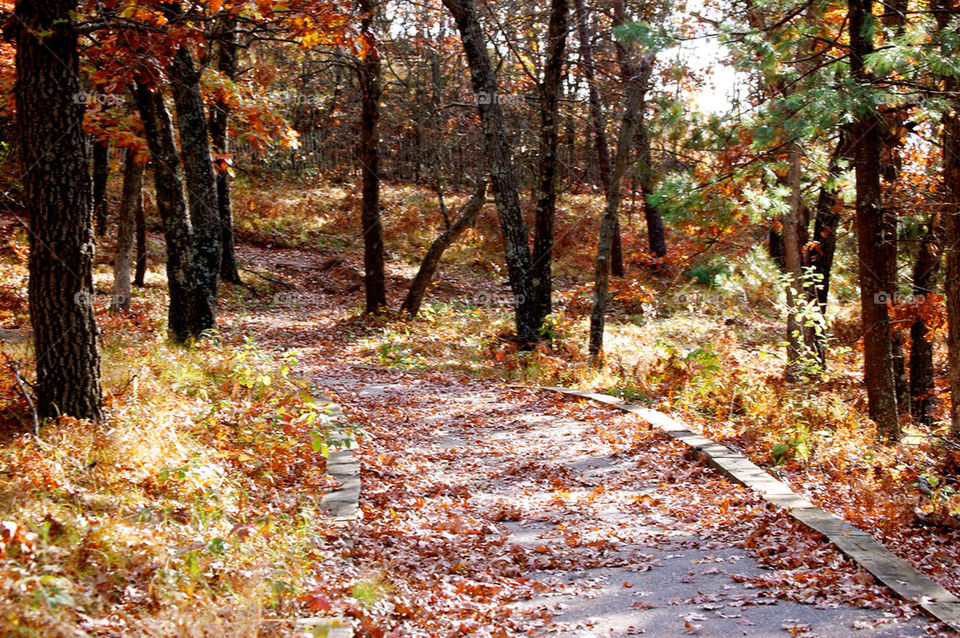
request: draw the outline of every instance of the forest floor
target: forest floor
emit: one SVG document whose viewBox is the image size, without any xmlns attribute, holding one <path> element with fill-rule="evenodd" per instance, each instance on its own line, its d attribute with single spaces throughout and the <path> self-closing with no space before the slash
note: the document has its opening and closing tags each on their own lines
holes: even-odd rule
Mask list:
<svg viewBox="0 0 960 638">
<path fill-rule="evenodd" d="M 335 615 L 352 620 L 361 635 L 517 635 L 531 630 L 574 635 L 779 635 L 920 635 L 939 632 L 826 544 L 706 467 L 635 417 L 539 392 L 538 385 L 565 385 L 615 393 L 681 416 L 709 436 L 745 453 L 826 509 L 877 535 L 888 547 L 955 592 L 960 592 L 960 533 L 953 524 L 955 456 L 938 442 L 941 429 L 910 426 L 905 446 L 876 445 L 864 410 L 856 340 L 850 342 L 849 273 L 838 265 L 831 371 L 799 387 L 783 384 L 775 278 L 745 232 L 701 258 L 690 240 L 671 238 L 680 257 L 654 272 L 638 252 L 628 252 L 629 277 L 614 283 L 605 368 L 592 371 L 584 355 L 589 264 L 596 197 L 565 196 L 558 227 L 557 304 L 540 348 L 519 353 L 509 339 L 511 316 L 492 210 L 449 252 L 418 320 L 362 315 L 362 248 L 351 231 L 356 192 L 330 183 L 312 189 L 284 183 L 265 189 L 239 188 L 236 205 L 244 286 L 224 286 L 219 338 L 185 351 L 166 345 L 162 239 L 151 234 L 151 270 L 127 317 L 106 313 L 111 245 L 100 246 L 96 282 L 110 428 L 102 431 L 68 421 L 44 428 L 40 441 L 15 433 L 28 421 L 26 404 L 4 368 L 4 437 L 0 447 L 1 620 L 20 635 L 283 635 L 295 631 L 297 618 Z M 441 223 L 428 190 L 388 186 L 385 197 L 390 307 L 398 307 L 421 254 Z M 362 520 L 343 528 L 317 516 L 317 497 L 331 486 L 322 465 L 326 443 L 358 435 L 331 420 L 316 394 L 333 396 L 358 428 L 363 474 Z M 6 268 L 0 282 L 0 327 L 17 334 L 26 324 L 25 237 L 7 217 L 0 226 Z M 20 370 L 29 371 L 29 351 L 7 339 L 2 348 Z M 916 489 L 921 474 L 935 483 L 932 499 Z M 641 246 L 639 229 L 627 221 L 627 246 Z"/>
<path fill-rule="evenodd" d="M 361 425 L 362 519 L 343 532 L 350 570 L 330 570 L 322 590 L 349 592 L 358 580 L 370 583 L 370 599 L 360 605 L 328 594 L 331 609 L 362 623 L 364 635 L 507 635 L 531 632 L 581 636 L 677 635 L 744 636 L 794 635 L 833 636 L 857 631 L 857 635 L 900 636 L 949 633 L 926 621 L 820 538 L 692 457 L 688 450 L 634 416 L 460 371 L 435 371 L 378 363 L 358 336 L 369 334 L 376 318 L 359 319 L 327 295 L 304 291 L 295 304 L 279 303 L 270 312 L 232 316 L 232 330 L 257 334 L 261 343 L 294 348 L 318 388 L 336 399 L 354 423 Z M 246 259 L 289 281 L 302 282 L 332 269 L 324 258 L 291 251 L 264 251 L 245 247 Z M 326 275 L 316 288 L 335 286 L 338 277 Z"/>
<path fill-rule="evenodd" d="M 808 635 L 918 636 L 938 632 L 874 584 L 873 578 L 845 560 L 834 549 L 771 510 L 746 489 L 734 485 L 689 456 L 680 445 L 635 419 L 533 390 L 512 389 L 495 382 L 434 373 L 413 373 L 322 365 L 312 378 L 335 393 L 368 433 L 362 442 L 363 519 L 344 532 L 351 540 L 351 567 L 383 584 L 383 594 L 364 609 L 363 620 L 397 635 L 476 636 L 522 633 L 580 636 L 739 636 Z"/>
</svg>

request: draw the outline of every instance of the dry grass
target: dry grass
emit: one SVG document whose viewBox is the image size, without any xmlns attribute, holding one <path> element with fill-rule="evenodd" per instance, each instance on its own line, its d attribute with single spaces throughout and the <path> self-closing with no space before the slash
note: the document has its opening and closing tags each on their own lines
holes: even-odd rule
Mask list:
<svg viewBox="0 0 960 638">
<path fill-rule="evenodd" d="M 297 363 L 291 356 L 264 350 L 239 335 L 224 335 L 191 348 L 172 347 L 165 341 L 162 272 L 151 271 L 147 288 L 139 293 L 129 316 L 112 315 L 97 307 L 102 334 L 103 380 L 108 421 L 101 428 L 65 417 L 43 424 L 39 439 L 24 433 L 30 422 L 27 408 L 13 384 L 9 368 L 0 371 L 0 406 L 6 437 L 0 448 L 0 613 L 4 635 L 41 636 L 105 635 L 206 636 L 273 634 L 289 626 L 283 605 L 310 569 L 293 560 L 310 534 L 322 533 L 325 519 L 317 514 L 318 498 L 331 484 L 315 446 L 326 428 L 337 427 L 292 371 Z M 4 287 L 15 287 L 24 279 L 24 263 L 16 257 L 4 261 Z M 23 371 L 31 370 L 28 347 L 1 344 Z M 95 276 L 98 290 L 107 291 L 110 275 L 102 264 Z"/>
</svg>

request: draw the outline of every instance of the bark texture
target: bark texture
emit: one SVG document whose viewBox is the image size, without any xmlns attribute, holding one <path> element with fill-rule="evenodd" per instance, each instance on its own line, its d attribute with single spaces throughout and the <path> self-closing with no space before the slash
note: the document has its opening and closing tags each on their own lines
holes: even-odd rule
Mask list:
<svg viewBox="0 0 960 638">
<path fill-rule="evenodd" d="M 656 185 L 656 172 L 653 164 L 651 142 L 645 116 L 646 111 L 645 103 L 640 106 L 641 118 L 637 146 L 639 181 L 644 204 L 644 212 L 647 229 L 649 250 L 657 258 L 665 258 L 667 251 L 666 236 L 662 213 L 652 200 Z"/>
<path fill-rule="evenodd" d="M 813 279 L 806 281 L 806 296 L 808 301 L 815 301 L 822 315 L 826 316 L 832 270 L 836 248 L 838 227 L 841 220 L 839 195 L 835 183 L 842 173 L 841 160 L 850 159 L 849 132 L 847 127 L 842 127 L 827 169 L 827 182 L 820 187 L 814 212 L 813 235 L 805 245 L 803 253 L 803 265 L 813 273 Z M 813 345 L 821 368 L 826 367 L 826 334 L 813 334 Z"/>
<path fill-rule="evenodd" d="M 105 236 L 108 223 L 107 204 L 107 189 L 109 174 L 109 143 L 105 140 L 95 140 L 93 146 L 93 201 L 95 224 L 95 231 L 97 236 Z"/>
<path fill-rule="evenodd" d="M 82 128 L 83 107 L 76 98 L 80 94 L 77 37 L 70 27 L 78 2 L 67 0 L 21 0 L 16 3 L 13 29 L 16 40 L 16 102 L 24 192 L 30 210 L 29 307 L 35 345 L 37 409 L 41 419 L 63 414 L 96 422 L 102 420 L 100 366 L 93 302 L 92 268 L 95 250 L 90 178 Z"/>
<path fill-rule="evenodd" d="M 518 183 L 505 127 L 503 111 L 497 93 L 498 87 L 480 26 L 479 17 L 472 0 L 442 0 L 453 16 L 460 34 L 470 70 L 472 86 L 477 97 L 484 138 L 484 148 L 496 202 L 511 287 L 513 293 L 517 339 L 525 344 L 538 340 L 539 327 L 537 307 L 532 284 L 532 263 L 528 240 L 528 233 L 519 201 Z"/>
<path fill-rule="evenodd" d="M 379 132 L 381 85 L 381 64 L 375 36 L 373 30 L 378 4 L 378 0 L 360 0 L 360 7 L 363 14 L 361 22 L 361 35 L 365 44 L 365 51 L 358 67 L 361 91 L 360 153 L 362 185 L 361 226 L 364 244 L 364 253 L 366 305 L 366 313 L 376 313 L 385 310 L 387 306 L 385 273 L 384 268 L 384 242 L 380 211 L 380 187 L 379 164 L 380 159 Z"/>
<path fill-rule="evenodd" d="M 484 203 L 487 185 L 485 178 L 480 183 L 470 200 L 466 203 L 455 219 L 431 245 L 423 259 L 406 297 L 401 307 L 401 311 L 410 319 L 415 318 L 419 311 L 426 291 L 438 267 L 443 254 L 448 247 L 468 228 L 472 226 Z"/>
<path fill-rule="evenodd" d="M 137 161 L 137 153 L 135 149 L 129 148 L 125 151 L 123 184 L 121 198 L 118 214 L 118 225 L 116 251 L 114 262 L 114 281 L 110 308 L 114 311 L 129 311 L 131 292 L 131 269 L 135 237 L 137 208 L 141 207 L 142 187 L 144 168 L 143 164 Z"/>
<path fill-rule="evenodd" d="M 224 166 L 217 171 L 216 182 L 218 209 L 222 244 L 220 267 L 220 275 L 223 280 L 236 284 L 242 283 L 239 273 L 236 259 L 231 192 L 231 177 L 228 168 Z M 218 70 L 230 80 L 236 79 L 237 69 L 238 39 L 236 18 L 231 16 L 225 19 L 218 40 Z M 230 151 L 228 131 L 229 127 L 230 104 L 220 96 L 211 106 L 209 120 L 211 141 L 214 151 L 222 156 L 228 155 Z"/>
<path fill-rule="evenodd" d="M 135 213 L 136 253 L 135 266 L 134 285 L 141 288 L 144 286 L 144 282 L 147 266 L 146 224 L 142 193 L 141 193 Z"/>
<path fill-rule="evenodd" d="M 589 119 L 588 127 L 593 138 L 597 161 L 597 167 L 605 196 L 609 197 L 611 182 L 610 154 L 605 129 L 606 118 L 597 84 L 595 63 L 588 14 L 583 0 L 573 0 L 583 73 L 588 89 Z M 622 273 L 622 243 L 620 239 L 619 216 L 614 220 L 612 256 L 614 263 L 614 274 Z M 618 255 L 620 263 L 619 269 L 616 268 Z"/>
<path fill-rule="evenodd" d="M 960 96 L 960 81 L 954 76 L 945 76 L 943 82 L 945 91 L 951 95 L 952 109 L 943 118 L 943 177 L 947 198 L 946 204 L 943 209 L 945 233 L 945 293 L 949 328 L 948 341 L 949 379 L 951 395 L 951 431 L 955 437 L 960 437 Z M 960 11 L 955 0 L 935 0 L 932 4 L 934 8 L 938 31 L 942 32 L 949 27 L 951 19 Z M 959 53 L 952 35 L 941 43 L 941 53 L 945 56 L 955 56 Z"/>
<path fill-rule="evenodd" d="M 801 253 L 802 246 L 800 241 L 802 212 L 801 185 L 801 149 L 797 143 L 791 143 L 789 149 L 789 169 L 788 180 L 791 191 L 790 210 L 782 218 L 783 234 L 783 253 L 784 269 L 789 278 L 786 289 L 786 300 L 788 312 L 787 321 L 787 354 L 786 377 L 789 382 L 797 379 L 804 342 L 801 323 L 798 319 L 797 306 L 803 295 Z"/>
<path fill-rule="evenodd" d="M 621 181 L 628 167 L 633 140 L 635 136 L 638 123 L 638 112 L 643 99 L 643 78 L 636 76 L 627 84 L 626 102 L 621 123 L 610 188 L 601 222 L 595 267 L 594 291 L 589 334 L 589 353 L 594 363 L 599 363 L 603 347 L 603 338 L 612 256 L 613 239 L 616 228 L 615 222 L 618 215 L 621 198 Z"/>
<path fill-rule="evenodd" d="M 934 410 L 937 404 L 934 388 L 933 344 L 927 324 L 922 315 L 914 318 L 910 328 L 911 347 L 909 363 L 910 375 L 910 409 L 915 421 L 926 424 L 932 424 Z M 919 250 L 913 269 L 913 294 L 920 304 L 935 291 L 940 262 L 944 244 L 942 216 L 939 212 L 932 215 L 920 244 Z"/>
<path fill-rule="evenodd" d="M 854 126 L 853 154 L 856 177 L 856 211 L 858 238 L 859 276 L 864 346 L 864 373 L 870 416 L 877 424 L 879 436 L 891 442 L 900 438 L 891 333 L 888 304 L 893 300 L 896 263 L 896 219 L 882 206 L 881 174 L 882 133 L 878 115 L 873 107 L 864 105 L 856 115 Z M 854 78 L 865 90 L 873 79 L 864 64 L 865 57 L 874 51 L 872 0 L 848 0 L 850 62 Z"/>
<path fill-rule="evenodd" d="M 566 0 L 552 0 L 548 30 L 548 50 L 540 90 L 540 135 L 539 188 L 535 220 L 533 255 L 533 282 L 539 322 L 552 312 L 552 260 L 558 177 L 558 109 L 560 90 L 563 80 L 563 69 L 566 47 L 568 9 Z"/>
<path fill-rule="evenodd" d="M 947 312 L 949 325 L 948 348 L 950 386 L 951 392 L 951 427 L 953 435 L 960 437 L 960 99 L 945 123 L 944 144 L 945 181 L 948 187 L 949 204 L 945 208 L 945 220 L 946 268 L 945 285 Z M 955 84 L 954 90 L 960 88 Z"/>
<path fill-rule="evenodd" d="M 166 269 L 169 294 L 168 327 L 170 339 L 178 343 L 184 343 L 200 337 L 205 329 L 211 327 L 212 313 L 206 303 L 206 295 L 199 291 L 194 268 L 193 230 L 183 190 L 183 175 L 175 140 L 172 120 L 159 90 L 152 90 L 138 81 L 135 90 L 136 100 L 153 164 L 156 204 L 163 224 L 167 256 Z"/>
<path fill-rule="evenodd" d="M 198 301 L 197 315 L 208 329 L 215 329 L 222 243 L 216 178 L 212 159 L 203 99 L 197 71 L 192 56 L 186 46 L 181 46 L 170 67 L 171 91 L 175 104 L 185 182 L 188 194 L 189 210 L 193 233 L 194 267 L 197 286 L 201 297 Z"/>
</svg>

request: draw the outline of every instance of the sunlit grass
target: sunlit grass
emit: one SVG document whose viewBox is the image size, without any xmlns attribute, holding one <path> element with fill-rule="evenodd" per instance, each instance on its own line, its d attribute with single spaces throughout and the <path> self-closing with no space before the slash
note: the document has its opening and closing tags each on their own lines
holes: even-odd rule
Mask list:
<svg viewBox="0 0 960 638">
<path fill-rule="evenodd" d="M 155 267 L 148 272 L 146 288 L 136 292 L 130 314 L 118 315 L 107 312 L 112 273 L 105 263 L 95 268 L 96 309 L 101 330 L 102 377 L 107 420 L 100 428 L 66 417 L 42 424 L 40 437 L 8 435 L 0 450 L 0 521 L 5 531 L 0 562 L 0 611 L 4 625 L 19 635 L 73 635 L 84 623 L 77 614 L 95 619 L 120 605 L 138 611 L 118 621 L 97 620 L 127 634 L 251 635 L 267 616 L 282 615 L 286 598 L 295 595 L 310 566 L 292 564 L 324 524 L 316 503 L 328 484 L 315 441 L 331 423 L 306 386 L 291 373 L 297 361 L 281 352 L 267 352 L 239 335 L 223 335 L 188 348 L 169 345 L 165 335 L 166 304 L 163 272 Z M 29 417 L 5 366 L 1 372 L 3 409 L 13 416 L 7 427 L 28 427 Z M 27 377 L 31 372 L 29 346 L 2 344 Z M 4 286 L 25 282 L 25 263 L 7 259 Z M 286 586 L 279 591 L 270 584 L 282 574 Z"/>
</svg>

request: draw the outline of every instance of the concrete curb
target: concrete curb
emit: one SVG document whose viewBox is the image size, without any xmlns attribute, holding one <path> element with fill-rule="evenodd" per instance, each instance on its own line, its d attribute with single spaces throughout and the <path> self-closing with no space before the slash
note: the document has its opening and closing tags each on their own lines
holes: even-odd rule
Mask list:
<svg viewBox="0 0 960 638">
<path fill-rule="evenodd" d="M 363 515 L 358 506 L 361 489 L 360 464 L 356 454 L 356 441 L 351 448 L 331 450 L 327 458 L 327 472 L 341 485 L 321 496 L 320 504 L 337 523 L 348 523 L 358 519 Z M 346 417 L 338 405 L 327 397 L 321 397 L 318 403 L 324 403 L 323 407 L 335 420 L 345 422 Z"/>
<path fill-rule="evenodd" d="M 879 581 L 906 600 L 917 604 L 929 615 L 960 632 L 960 599 L 892 553 L 870 535 L 817 507 L 809 501 L 793 492 L 788 485 L 776 479 L 738 452 L 695 433 L 685 424 L 655 410 L 627 403 L 614 396 L 556 387 L 544 387 L 541 389 L 570 396 L 596 401 L 639 416 L 674 439 L 683 442 L 705 458 L 726 477 L 758 492 L 764 500 L 786 510 L 791 517 L 825 536 L 847 557 L 868 571 Z"/>
</svg>

